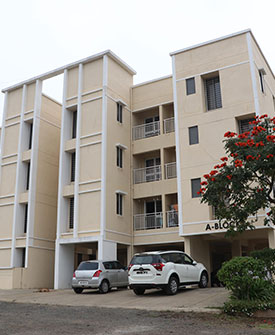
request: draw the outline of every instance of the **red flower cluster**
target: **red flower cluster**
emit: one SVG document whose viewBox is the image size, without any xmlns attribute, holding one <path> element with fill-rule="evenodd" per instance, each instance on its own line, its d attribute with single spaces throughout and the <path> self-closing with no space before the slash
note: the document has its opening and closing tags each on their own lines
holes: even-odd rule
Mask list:
<svg viewBox="0 0 275 335">
<path fill-rule="evenodd" d="M 234 164 L 235 162 L 235 167 L 242 167 L 243 165 L 243 164 L 242 160 L 235 160 Z"/>
<path fill-rule="evenodd" d="M 260 142 L 256 143 L 256 147 L 263 146 L 264 146 L 264 144 L 261 140 Z"/>
<path fill-rule="evenodd" d="M 224 162 L 224 161 L 228 161 L 228 158 L 227 157 L 223 157 L 219 159 Z"/>
<path fill-rule="evenodd" d="M 251 147 L 255 144 L 254 140 L 253 139 L 249 139 L 248 141 L 247 139 L 247 145 Z"/>
<path fill-rule="evenodd" d="M 265 114 L 261 116 L 260 115 L 259 119 L 267 118 L 268 116 L 269 115 Z"/>
<path fill-rule="evenodd" d="M 232 175 L 227 175 L 226 178 L 230 180 L 232 179 Z"/>
<path fill-rule="evenodd" d="M 273 158 L 273 154 L 270 154 L 266 156 L 268 159 L 271 158 Z"/>
<path fill-rule="evenodd" d="M 237 135 L 237 133 L 231 132 L 229 131 L 225 133 L 224 136 L 225 137 L 229 138 L 233 137 Z"/>
<path fill-rule="evenodd" d="M 220 168 L 225 167 L 227 163 L 225 162 L 221 164 L 220 167 Z"/>
<path fill-rule="evenodd" d="M 213 170 L 210 172 L 210 176 L 213 176 L 219 172 L 217 170 Z"/>
<path fill-rule="evenodd" d="M 204 181 L 199 184 L 203 185 L 205 185 L 209 184 L 205 181 Z"/>
<path fill-rule="evenodd" d="M 238 153 L 231 153 L 231 157 L 237 157 L 238 155 Z"/>
<path fill-rule="evenodd" d="M 202 176 L 206 179 L 209 179 L 210 178 L 209 174 L 206 174 Z"/>
<path fill-rule="evenodd" d="M 253 160 L 256 158 L 251 155 L 247 155 L 246 158 L 246 160 Z"/>
<path fill-rule="evenodd" d="M 275 136 L 273 135 L 267 135 L 266 138 L 268 142 L 273 142 L 274 144 L 275 140 Z"/>
</svg>

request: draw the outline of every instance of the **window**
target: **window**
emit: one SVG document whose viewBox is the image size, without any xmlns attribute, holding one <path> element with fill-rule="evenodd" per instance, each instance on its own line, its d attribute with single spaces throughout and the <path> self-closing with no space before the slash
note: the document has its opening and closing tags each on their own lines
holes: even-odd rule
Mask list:
<svg viewBox="0 0 275 335">
<path fill-rule="evenodd" d="M 123 211 L 123 195 L 120 193 L 116 193 L 116 214 L 118 215 L 122 215 Z"/>
<path fill-rule="evenodd" d="M 28 204 L 25 205 L 24 221 L 24 231 L 22 232 L 26 233 L 27 232 L 28 218 Z"/>
<path fill-rule="evenodd" d="M 239 127 L 239 133 L 241 134 L 245 132 L 251 131 L 253 129 L 254 125 L 255 124 L 250 124 L 248 123 L 254 121 L 254 119 L 252 118 L 248 118 L 250 119 L 246 119 L 240 120 L 238 121 Z"/>
<path fill-rule="evenodd" d="M 74 198 L 70 198 L 69 201 L 69 229 L 73 229 L 74 227 Z"/>
<path fill-rule="evenodd" d="M 189 143 L 190 145 L 197 144 L 199 143 L 198 132 L 198 126 L 193 126 L 188 128 L 189 130 Z"/>
<path fill-rule="evenodd" d="M 25 258 L 26 250 L 27 249 L 24 248 L 20 249 L 21 255 L 21 266 L 20 267 L 24 268 L 25 266 Z"/>
<path fill-rule="evenodd" d="M 160 129 L 159 116 L 157 115 L 153 117 L 149 117 L 145 119 L 145 137 L 147 137 L 156 136 L 160 134 Z"/>
<path fill-rule="evenodd" d="M 75 180 L 75 162 L 76 154 L 74 151 L 71 155 L 71 182 L 74 182 Z"/>
<path fill-rule="evenodd" d="M 32 147 L 32 141 L 33 127 L 33 123 L 31 123 L 33 122 L 29 123 L 29 138 L 28 149 L 30 150 Z"/>
<path fill-rule="evenodd" d="M 30 172 L 30 162 L 28 162 L 27 165 L 27 169 L 26 184 L 26 190 L 29 190 L 29 186 Z"/>
<path fill-rule="evenodd" d="M 73 111 L 75 112 L 72 112 L 72 139 L 76 138 L 77 128 L 77 111 Z"/>
<path fill-rule="evenodd" d="M 117 103 L 117 121 L 121 123 L 123 122 L 122 118 L 122 114 L 123 106 L 121 103 Z"/>
<path fill-rule="evenodd" d="M 186 94 L 189 95 L 196 93 L 195 86 L 195 79 L 194 77 L 192 78 L 186 79 Z"/>
<path fill-rule="evenodd" d="M 121 147 L 117 146 L 116 148 L 117 152 L 117 167 L 118 167 L 122 168 L 123 166 L 123 149 Z"/>
<path fill-rule="evenodd" d="M 264 78 L 264 76 L 266 73 L 264 69 L 260 69 L 259 72 L 259 76 L 260 82 L 261 92 L 264 93 L 265 93 Z"/>
<path fill-rule="evenodd" d="M 221 96 L 220 81 L 219 76 L 216 77 L 208 79 L 205 80 L 205 89 L 206 95 L 207 109 L 208 111 L 211 110 L 219 108 L 223 107 L 222 106 L 222 101 Z"/>
<path fill-rule="evenodd" d="M 199 178 L 194 178 L 196 179 L 191 179 L 191 186 L 192 194 L 192 198 L 196 198 L 201 196 L 198 193 L 201 187 L 200 183 L 201 181 L 201 179 Z"/>
</svg>

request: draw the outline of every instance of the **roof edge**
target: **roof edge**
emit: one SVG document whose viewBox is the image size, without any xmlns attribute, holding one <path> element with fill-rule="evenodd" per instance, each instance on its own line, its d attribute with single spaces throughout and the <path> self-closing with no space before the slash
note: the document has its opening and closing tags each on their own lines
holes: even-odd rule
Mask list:
<svg viewBox="0 0 275 335">
<path fill-rule="evenodd" d="M 73 68 L 79 65 L 80 64 L 84 64 L 97 59 L 101 58 L 105 55 L 109 56 L 131 74 L 134 75 L 136 74 L 135 70 L 134 70 L 126 63 L 113 52 L 109 49 L 106 50 L 101 52 L 93 55 L 74 62 L 68 64 L 34 77 L 10 86 L 1 90 L 4 93 L 15 89 L 21 87 L 26 84 L 30 84 L 35 82 L 37 80 L 45 80 L 58 75 L 63 74 L 64 70 Z"/>
<path fill-rule="evenodd" d="M 193 45 L 189 47 L 177 50 L 168 54 L 171 56 L 173 56 L 180 53 L 193 49 L 209 44 L 210 44 L 223 40 L 236 36 L 244 34 L 249 32 L 252 33 L 251 29 L 250 28 L 238 32 L 227 35 L 214 39 L 208 41 Z"/>
<path fill-rule="evenodd" d="M 170 78 L 172 78 L 172 74 L 171 74 L 169 75 L 168 75 L 160 77 L 150 80 L 139 83 L 131 86 L 133 88 L 134 88 L 148 84 L 153 83 L 158 81 L 163 80 Z"/>
</svg>

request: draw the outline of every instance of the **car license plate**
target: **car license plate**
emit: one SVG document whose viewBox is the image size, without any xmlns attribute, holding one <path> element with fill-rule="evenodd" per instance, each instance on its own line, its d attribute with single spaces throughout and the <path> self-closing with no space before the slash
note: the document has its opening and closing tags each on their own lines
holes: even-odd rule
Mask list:
<svg viewBox="0 0 275 335">
<path fill-rule="evenodd" d="M 79 285 L 87 285 L 88 283 L 88 281 L 79 281 Z"/>
<path fill-rule="evenodd" d="M 147 274 L 149 272 L 145 271 L 137 271 L 137 274 Z"/>
</svg>

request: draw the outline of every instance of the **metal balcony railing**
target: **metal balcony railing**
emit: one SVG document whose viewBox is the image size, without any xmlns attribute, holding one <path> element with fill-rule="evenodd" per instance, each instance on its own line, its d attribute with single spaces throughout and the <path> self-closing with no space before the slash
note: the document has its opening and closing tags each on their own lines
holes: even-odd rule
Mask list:
<svg viewBox="0 0 275 335">
<path fill-rule="evenodd" d="M 165 133 L 175 132 L 175 128 L 174 117 L 167 119 L 164 120 L 164 133 L 167 134 Z"/>
<path fill-rule="evenodd" d="M 134 215 L 134 229 L 135 231 L 142 230 L 155 229 L 159 229 L 163 227 L 163 214 L 162 212 L 158 212 L 156 213 L 140 214 Z"/>
<path fill-rule="evenodd" d="M 166 226 L 169 227 L 177 227 L 178 225 L 178 212 L 174 210 L 170 210 L 172 211 L 167 211 L 166 214 Z"/>
<path fill-rule="evenodd" d="M 177 176 L 176 162 L 171 162 L 173 163 L 169 163 L 165 164 L 165 179 L 169 179 L 176 178 Z"/>
<path fill-rule="evenodd" d="M 154 166 L 145 168 L 138 169 L 134 169 L 134 184 L 144 183 L 146 182 L 159 181 L 161 178 L 161 167 L 160 165 L 156 165 L 158 166 Z"/>
<path fill-rule="evenodd" d="M 158 136 L 160 133 L 160 123 L 159 121 L 155 121 L 155 122 L 148 123 L 140 125 L 133 127 L 133 140 L 136 140 L 150 137 L 154 136 Z"/>
</svg>

